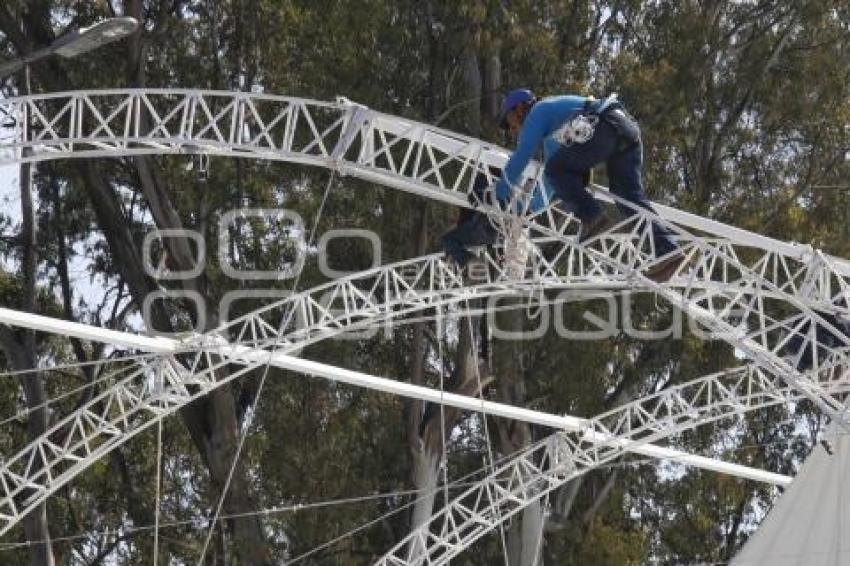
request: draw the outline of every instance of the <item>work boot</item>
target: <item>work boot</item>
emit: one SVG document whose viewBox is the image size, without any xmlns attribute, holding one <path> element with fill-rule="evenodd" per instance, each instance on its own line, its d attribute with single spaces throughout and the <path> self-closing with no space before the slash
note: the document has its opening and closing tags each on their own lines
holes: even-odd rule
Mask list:
<svg viewBox="0 0 850 566">
<path fill-rule="evenodd" d="M 668 257 L 660 261 L 646 270 L 645 275 L 647 278 L 657 283 L 663 283 L 667 282 L 685 261 L 687 256 L 677 249 Z"/>
<path fill-rule="evenodd" d="M 578 237 L 578 242 L 583 243 L 592 238 L 606 231 L 615 225 L 615 222 L 603 212 L 601 212 L 594 217 L 586 221 L 583 221 Z"/>
</svg>

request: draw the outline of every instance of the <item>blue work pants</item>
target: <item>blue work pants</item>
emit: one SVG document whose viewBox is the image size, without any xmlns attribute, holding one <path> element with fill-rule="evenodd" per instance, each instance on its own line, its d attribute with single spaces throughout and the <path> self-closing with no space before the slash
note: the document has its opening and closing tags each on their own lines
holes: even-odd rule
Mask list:
<svg viewBox="0 0 850 566">
<path fill-rule="evenodd" d="M 601 207 L 590 191 L 585 188 L 583 180 L 588 171 L 598 164 L 606 163 L 610 191 L 623 199 L 647 210 L 653 211 L 650 201 L 645 196 L 642 181 L 642 147 L 639 127 L 636 121 L 619 108 L 605 111 L 600 117 L 591 139 L 584 143 L 575 143 L 561 148 L 547 161 L 544 170 L 548 182 L 558 197 L 572 207 L 577 217 L 584 223 L 601 213 Z M 678 247 L 671 238 L 672 232 L 654 221 L 652 225 L 656 255 L 663 255 Z M 635 214 L 633 209 L 618 203 L 619 210 L 627 218 Z"/>
<path fill-rule="evenodd" d="M 497 234 L 486 215 L 479 213 L 474 213 L 471 218 L 453 228 L 442 237 L 442 248 L 461 267 L 465 266 L 471 254 L 465 249 L 471 246 L 490 245 L 495 243 Z"/>
</svg>

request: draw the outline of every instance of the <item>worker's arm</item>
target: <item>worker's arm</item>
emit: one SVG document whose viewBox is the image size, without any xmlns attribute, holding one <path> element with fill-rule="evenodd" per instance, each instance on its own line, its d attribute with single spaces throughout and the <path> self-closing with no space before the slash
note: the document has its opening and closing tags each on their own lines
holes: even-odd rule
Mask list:
<svg viewBox="0 0 850 566">
<path fill-rule="evenodd" d="M 545 134 L 545 126 L 542 113 L 535 112 L 533 107 L 520 132 L 517 147 L 505 167 L 502 177 L 496 185 L 496 197 L 501 200 L 507 200 L 511 193 L 510 187 L 516 185 L 526 167 L 537 149 L 542 142 Z"/>
<path fill-rule="evenodd" d="M 533 189 L 531 198 L 527 212 L 527 214 L 533 215 L 538 213 L 545 209 L 551 201 L 553 193 L 551 188 L 543 182 L 537 182 Z"/>
</svg>

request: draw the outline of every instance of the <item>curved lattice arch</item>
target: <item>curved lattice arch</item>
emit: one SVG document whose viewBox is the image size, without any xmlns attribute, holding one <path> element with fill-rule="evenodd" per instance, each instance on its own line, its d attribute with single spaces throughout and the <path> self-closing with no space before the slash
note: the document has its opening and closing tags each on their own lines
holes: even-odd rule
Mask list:
<svg viewBox="0 0 850 566">
<path fill-rule="evenodd" d="M 163 338 L 127 337 L 122 333 L 102 330 L 93 338 L 169 355 L 125 370 L 109 388 L 51 427 L 44 435 L 5 461 L 0 469 L 0 519 L 5 522 L 0 528 L 2 535 L 23 516 L 99 458 L 179 408 L 250 371 L 267 363 L 316 374 L 316 364 L 294 368 L 282 362 L 305 345 L 437 307 L 457 306 L 471 299 L 515 295 L 512 284 L 522 291 L 522 281 L 488 281 L 475 286 L 464 285 L 457 273 L 442 262 L 439 253 L 385 266 L 343 278 L 291 296 L 235 320 L 214 333 L 177 342 Z M 823 369 L 813 377 L 818 386 L 837 398 L 845 393 L 845 376 Z M 538 278 L 535 282 L 551 289 L 558 285 L 571 290 L 585 283 L 589 291 L 598 288 L 583 273 L 574 278 Z M 761 371 L 747 389 L 768 396 L 772 390 L 783 391 L 783 380 Z M 317 375 L 344 380 L 339 367 Z M 542 423 L 561 428 L 571 423 L 561 419 Z M 72 323 L 63 323 L 66 335 L 74 332 Z M 448 401 L 437 391 L 431 401 Z M 680 407 L 684 414 L 694 411 L 683 402 Z M 4 323 L 26 323 L 22 316 L 20 322 L 3 317 Z M 281 321 L 277 326 L 268 323 L 267 317 Z M 480 408 L 477 399 L 467 410 Z M 60 442 L 56 440 L 59 431 L 65 431 Z M 182 352 L 179 363 L 172 353 Z M 229 365 L 231 372 L 216 371 Z M 34 327 L 47 330 L 46 322 Z M 485 253 L 487 261 L 496 261 Z M 344 308 L 333 308 L 337 302 Z"/>
<path fill-rule="evenodd" d="M 6 495 L 0 502 L 1 535 L 21 518 L 107 453 L 193 400 L 259 366 L 269 364 L 338 381 L 365 384 L 350 379 L 342 368 L 298 360 L 295 365 L 285 363 L 287 356 L 278 352 L 272 355 L 236 345 L 209 344 L 204 352 L 193 352 L 176 340 L 154 340 L 109 330 L 99 337 L 88 334 L 76 334 L 74 323 L 64 323 L 72 335 L 138 346 L 155 351 L 171 350 L 206 361 L 204 369 L 190 373 L 170 355 L 143 361 L 122 360 L 120 368 L 112 373 L 116 382 L 88 404 L 56 423 L 36 441 L 4 463 L 0 475 Z M 630 403 L 591 420 L 549 415 L 470 398 L 458 403 L 462 396 L 405 384 L 403 394 L 492 414 L 519 418 L 578 434 L 583 442 L 635 452 L 658 458 L 670 458 L 695 463 L 697 457 L 648 444 L 653 440 L 676 434 L 695 426 L 722 418 L 801 399 L 798 391 L 754 366 L 711 375 Z M 725 465 L 725 471 L 736 469 L 738 475 L 783 484 L 781 475 L 758 473 L 741 466 Z M 826 390 L 833 394 L 846 393 L 850 387 L 846 377 L 831 376 L 823 381 Z M 217 370 L 226 365 L 232 366 L 223 379 L 216 380 Z M 839 369 L 822 367 L 822 372 L 836 373 Z M 243 366 L 232 372 L 233 363 Z M 538 498 L 546 493 L 529 494 Z"/>
<path fill-rule="evenodd" d="M 471 300 L 516 295 L 518 290 L 499 282 L 488 281 L 475 286 L 465 285 L 456 272 L 446 267 L 438 253 L 381 267 L 343 278 L 290 296 L 228 323 L 213 335 L 187 338 L 182 343 L 170 339 L 137 337 L 130 341 L 121 333 L 106 331 L 87 338 L 170 355 L 164 358 L 122 368 L 111 387 L 53 425 L 47 432 L 14 455 L 6 458 L 0 468 L 0 519 L 8 521 L 0 530 L 1 535 L 20 518 L 100 457 L 128 440 L 164 416 L 255 368 L 269 362 L 269 348 L 277 354 L 297 353 L 305 346 L 343 333 L 389 322 L 436 307 L 458 306 Z M 50 319 L 34 324 L 31 317 L 22 313 L 15 318 L 3 313 L 2 322 L 73 335 L 75 325 Z M 583 274 L 572 278 L 542 278 L 537 281 L 550 288 L 576 289 L 588 282 Z M 220 372 L 215 370 L 232 363 L 235 357 L 245 364 L 238 371 Z M 26 510 L 21 510 L 17 500 L 26 493 Z M 231 349 L 228 356 L 222 356 L 222 344 Z M 177 351 L 181 353 L 179 363 L 173 357 Z M 488 262 L 496 261 L 484 252 Z"/>
<path fill-rule="evenodd" d="M 326 167 L 387 186 L 463 206 L 476 173 L 503 166 L 509 153 L 491 144 L 414 121 L 382 114 L 341 98 L 332 104 L 297 98 L 245 93 L 167 89 L 129 89 L 59 93 L 7 99 L 0 103 L 0 114 L 9 117 L 9 136 L 2 141 L 11 156 L 0 164 L 61 158 L 194 153 L 248 157 Z M 637 221 L 630 223 L 631 236 L 594 257 L 599 264 L 657 293 L 722 334 L 757 363 L 786 378 L 835 419 L 842 413 L 842 407 L 821 394 L 779 355 L 793 334 L 798 334 L 812 357 L 806 364 L 815 368 L 831 353 L 816 342 L 823 331 L 847 347 L 850 342 L 824 315 L 850 312 L 849 263 L 804 246 L 781 242 L 659 205 L 663 220 L 677 233 L 694 266 L 680 291 L 653 283 L 639 274 L 653 262 L 649 222 L 657 217 L 639 209 Z M 576 232 L 577 221 L 552 206 L 528 224 L 534 233 L 561 238 L 573 249 L 580 247 L 564 235 Z M 773 303 L 778 310 L 791 306 L 789 316 L 773 325 L 763 325 L 761 318 Z M 719 285 L 715 291 L 692 285 L 699 279 Z M 530 177 L 541 173 L 534 163 L 525 170 Z"/>
<path fill-rule="evenodd" d="M 633 447 L 630 443 L 648 443 L 670 436 L 670 421 L 681 421 L 674 427 L 680 432 L 763 408 L 796 401 L 804 397 L 788 385 L 774 382 L 758 368 L 748 366 L 703 377 L 637 400 L 586 421 L 579 430 L 557 432 L 536 443 L 494 469 L 488 476 L 448 502 L 426 522 L 416 527 L 375 564 L 379 566 L 399 565 L 434 566 L 445 564 L 480 538 L 543 497 L 575 478 L 617 458 Z M 847 367 L 837 366 L 830 371 L 843 374 L 842 379 L 830 382 L 845 393 L 850 391 Z"/>
<path fill-rule="evenodd" d="M 630 450 L 654 457 L 676 458 L 674 452 L 648 443 L 713 421 L 772 406 L 793 402 L 802 398 L 797 390 L 755 367 L 750 366 L 707 376 L 654 394 L 619 407 L 593 419 L 560 418 L 541 422 L 565 429 L 519 454 L 417 529 L 385 558 L 386 563 L 421 563 L 404 548 L 419 548 L 426 564 L 441 564 L 532 502 L 571 479 Z M 187 382 L 202 386 L 204 374 L 215 375 L 217 367 L 210 367 L 191 376 L 168 355 L 151 362 L 135 364 L 125 362 L 115 375 L 122 380 L 98 398 L 103 412 L 79 411 L 58 423 L 40 439 L 38 447 L 23 458 L 16 457 L 2 472 L 3 483 L 27 479 L 11 502 L 11 508 L 23 497 L 25 507 L 13 511 L 20 518 L 106 453 L 178 409 L 187 393 L 195 400 L 209 390 L 187 391 Z M 221 346 L 206 353 L 227 363 L 242 359 L 246 371 L 270 361 L 236 346 L 232 353 Z M 845 393 L 850 389 L 846 367 L 821 368 L 832 375 L 820 381 L 832 394 Z M 176 341 L 147 339 L 126 334 L 129 343 L 160 351 L 168 347 L 179 352 L 184 346 Z M 10 469 L 16 463 L 30 467 L 37 456 L 49 463 L 35 474 L 20 476 Z M 152 417 L 130 430 L 123 429 L 134 416 L 147 411 Z M 467 409 L 488 411 L 485 404 L 473 399 Z M 326 366 L 326 378 L 345 370 Z M 223 384 L 243 373 L 240 369 L 218 383 Z M 112 341 L 125 333 L 112 332 L 103 338 Z M 440 530 L 432 536 L 430 528 L 445 519 Z M 55 441 L 57 431 L 66 431 L 61 445 Z M 477 494 L 473 499 L 480 509 L 469 508 L 470 494 Z M 133 400 L 148 397 L 144 408 Z M 436 402 L 444 393 L 435 391 L 432 400 Z M 503 482 L 500 490 L 492 482 Z M 39 492 L 39 479 L 45 484 Z M 3 532 L 14 524 L 11 520 Z M 457 521 L 464 516 L 468 522 Z"/>
<path fill-rule="evenodd" d="M 0 141 L 12 155 L 0 164 L 77 157 L 199 153 L 259 158 L 320 166 L 463 207 L 475 173 L 504 165 L 508 154 L 495 146 L 423 124 L 375 112 L 342 99 L 335 104 L 254 94 L 150 89 L 63 93 L 3 100 L 0 111 L 10 120 L 14 135 Z M 844 376 L 830 370 L 831 364 L 844 361 L 850 341 L 835 327 L 831 315 L 850 313 L 849 264 L 804 246 L 780 242 L 664 207 L 657 207 L 662 217 L 638 210 L 637 219 L 620 225 L 628 235 L 605 234 L 593 246 L 578 246 L 573 239 L 578 224 L 571 217 L 552 207 L 526 223 L 533 233 L 558 239 L 563 247 L 554 262 L 538 261 L 544 275 L 560 277 L 563 272 L 584 272 L 587 286 L 631 285 L 656 292 L 697 319 L 776 378 L 786 381 L 836 419 L 843 415 Z M 680 272 L 669 284 L 657 285 L 640 274 L 655 261 L 651 252 L 650 221 L 662 221 L 674 229 L 693 266 L 688 273 Z M 239 356 L 243 362 L 284 335 L 260 317 L 271 312 L 264 309 L 194 342 L 201 349 L 193 363 L 215 363 L 214 347 L 236 331 L 253 342 Z M 408 280 L 395 277 L 385 282 L 419 301 L 408 312 L 463 300 L 448 287 L 433 295 L 417 293 Z M 376 287 L 367 293 L 343 282 L 334 301 L 370 307 L 346 311 L 346 324 L 356 316 L 372 318 Z M 194 371 L 199 366 L 175 367 L 172 360 L 159 377 L 178 392 L 203 381 Z M 327 308 L 305 297 L 282 318 L 296 316 L 297 310 L 316 315 L 322 324 L 340 324 Z M 40 494 L 43 488 L 4 468 L 0 476 L 8 495 L 7 483 Z M 549 281 L 529 278 L 498 283 L 503 287 L 546 287 Z M 111 398 L 118 405 L 129 392 L 117 386 Z M 102 420 L 82 426 L 114 433 Z M 157 400 L 164 407 L 183 399 L 179 394 Z M 4 504 L 17 507 L 13 496 L 0 503 L 0 513 L 6 514 Z M 795 369 L 803 364 L 813 369 L 805 374 Z M 533 165 L 525 173 L 539 174 Z M 783 313 L 773 320 L 769 313 Z"/>
</svg>

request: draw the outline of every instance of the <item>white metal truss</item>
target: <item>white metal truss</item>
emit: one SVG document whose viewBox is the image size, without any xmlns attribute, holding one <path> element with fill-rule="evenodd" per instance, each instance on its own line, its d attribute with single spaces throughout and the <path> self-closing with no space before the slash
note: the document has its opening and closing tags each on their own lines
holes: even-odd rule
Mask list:
<svg viewBox="0 0 850 566">
<path fill-rule="evenodd" d="M 775 483 L 788 482 L 782 476 L 651 445 L 644 435 L 651 433 L 655 439 L 677 433 L 704 422 L 798 399 L 800 394 L 774 377 L 755 368 L 714 375 L 625 406 L 614 423 L 613 412 L 594 420 L 548 414 L 372 376 L 289 356 L 284 348 L 269 352 L 242 345 L 193 340 L 191 346 L 199 350 L 187 352 L 188 343 L 159 337 L 155 339 L 0 309 L 0 322 L 49 331 L 53 322 L 65 335 L 164 353 L 159 359 L 123 362 L 112 374 L 113 381 L 92 400 L 53 425 L 46 433 L 4 461 L 0 471 L 0 536 L 6 532 L 23 517 L 105 454 L 190 402 L 264 364 L 434 402 L 581 433 L 586 442 L 614 443 L 618 448 L 654 457 L 671 458 L 692 465 Z M 844 376 L 825 380 L 824 387 L 834 393 L 845 392 L 850 384 Z"/>
<path fill-rule="evenodd" d="M 531 271 L 520 281 L 514 271 L 470 288 L 434 258 L 408 273 L 370 271 L 374 287 L 365 276 L 333 282 L 316 295 L 304 294 L 257 311 L 191 344 L 204 350 L 165 362 L 147 378 L 166 385 L 170 394 L 151 406 L 144 405 L 154 397 L 139 396 L 137 386 L 142 374 L 124 380 L 103 402 L 122 415 L 127 402 L 135 400 L 133 418 L 173 410 L 191 394 L 215 383 L 218 376 L 203 374 L 210 368 L 229 362 L 214 351 L 225 343 L 244 345 L 242 364 L 277 342 L 282 352 L 344 331 L 439 306 L 457 305 L 469 298 L 567 286 L 590 289 L 632 287 L 657 292 L 748 356 L 770 380 L 782 380 L 813 401 L 839 423 L 843 424 L 845 375 L 830 368 L 846 362 L 850 339 L 837 325 L 837 317 L 850 317 L 850 264 L 806 246 L 781 242 L 656 204 L 660 217 L 642 210 L 586 247 L 575 244 L 576 220 L 554 207 L 524 221 L 533 234 L 557 239 L 561 249 L 547 259 L 534 250 Z M 464 207 L 476 173 L 503 166 L 510 154 L 494 145 L 405 119 L 386 115 L 344 100 L 331 104 L 293 98 L 243 93 L 151 89 L 143 90 L 83 91 L 0 100 L 0 164 L 61 158 L 194 153 L 246 157 L 319 166 Z M 657 284 L 642 275 L 655 262 L 650 223 L 659 221 L 671 229 L 690 260 L 669 283 Z M 36 500 L 46 487 L 18 471 L 0 472 L 0 481 L 19 487 L 0 507 L 0 513 L 20 518 L 18 499 Z M 80 425 L 80 440 L 99 437 L 116 432 L 97 420 Z M 34 452 L 28 470 L 32 471 L 55 450 L 48 445 Z M 570 451 L 581 455 L 587 441 L 577 437 Z M 539 177 L 540 168 L 533 163 L 525 173 Z M 494 217 L 505 217 L 501 210 L 489 210 Z M 598 459 L 601 449 L 586 448 Z M 92 450 L 85 462 L 103 453 Z M 103 441 L 106 450 L 116 440 Z"/>
<path fill-rule="evenodd" d="M 493 258 L 484 252 L 483 257 L 494 266 L 495 281 L 488 272 L 480 285 L 464 285 L 457 273 L 443 262 L 438 254 L 381 267 L 350 276 L 286 298 L 229 323 L 211 335 L 194 337 L 178 342 L 162 337 L 144 337 L 84 326 L 85 334 L 79 333 L 81 325 L 0 309 L 1 322 L 165 354 L 184 353 L 140 366 L 136 372 L 115 381 L 110 388 L 55 425 L 46 435 L 6 460 L 0 471 L 5 497 L 0 498 L 0 511 L 9 526 L 98 458 L 173 411 L 250 370 L 267 363 L 346 382 L 443 403 L 563 428 L 576 427 L 571 421 L 532 414 L 516 408 L 500 412 L 478 399 L 456 399 L 451 395 L 393 381 L 364 379 L 362 375 L 337 368 L 327 368 L 285 355 L 314 342 L 345 332 L 419 313 L 435 307 L 460 306 L 465 300 L 515 295 L 531 287 L 531 282 L 501 279 Z M 615 287 L 618 281 L 601 279 L 580 271 L 558 277 L 538 272 L 532 282 L 549 290 Z M 73 431 L 60 446 L 54 439 L 59 430 Z M 843 393 L 840 383 L 824 384 L 835 395 Z M 215 371 L 227 365 L 228 371 Z"/>
<path fill-rule="evenodd" d="M 625 282 L 582 271 L 555 276 L 550 263 L 533 262 L 542 268 L 528 281 L 507 280 L 498 270 L 495 259 L 485 253 L 481 254 L 493 268 L 479 285 L 464 285 L 457 273 L 443 262 L 438 254 L 368 270 L 294 295 L 231 322 L 211 335 L 192 337 L 178 343 L 163 337 L 144 337 L 84 326 L 85 334 L 79 334 L 81 325 L 5 310 L 0 311 L 0 322 L 107 342 L 115 345 L 169 354 L 185 352 L 146 364 L 119 380 L 85 406 L 54 425 L 53 429 L 6 461 L 0 473 L 6 497 L 0 498 L 0 513 L 9 526 L 93 462 L 171 412 L 252 369 L 268 363 L 285 368 L 419 398 L 568 429 L 579 426 L 567 418 L 543 416 L 515 408 L 503 411 L 477 399 L 463 399 L 401 382 L 370 379 L 359 374 L 287 356 L 308 344 L 351 330 L 395 320 L 436 307 L 459 306 L 469 299 L 516 295 L 541 286 L 547 290 L 615 288 Z M 836 397 L 845 394 L 844 381 L 829 372 L 821 372 L 827 382 L 819 384 Z M 56 442 L 57 431 L 71 431 L 61 444 Z M 588 260 L 569 265 L 594 265 Z M 215 371 L 227 365 L 228 371 Z"/>
<path fill-rule="evenodd" d="M 509 152 L 488 143 L 406 119 L 382 114 L 341 98 L 335 103 L 257 94 L 193 90 L 129 89 L 59 93 L 7 99 L 0 103 L 0 116 L 5 116 L 7 137 L 0 142 L 9 152 L 3 163 L 75 157 L 194 153 L 248 157 L 321 166 L 434 199 L 465 206 L 475 175 L 505 164 Z M 658 218 L 646 211 L 637 211 L 637 221 L 625 226 L 632 236 L 593 258 L 602 275 L 626 277 L 634 285 L 654 290 L 714 330 L 728 336 L 728 340 L 759 364 L 792 382 L 832 417 L 841 421 L 842 406 L 817 390 L 796 368 L 802 364 L 781 360 L 790 342 L 809 358 L 804 365 L 815 369 L 833 356 L 834 345 L 850 346 L 850 339 L 835 328 L 829 315 L 850 316 L 849 263 L 804 246 L 781 242 L 659 205 L 662 221 L 675 231 L 694 268 L 687 272 L 683 291 L 651 282 L 640 274 L 656 261 L 651 252 L 650 221 Z M 573 250 L 577 221 L 552 206 L 528 222 L 534 233 L 560 238 Z M 525 172 L 530 176 L 540 175 L 540 167 L 532 163 Z M 492 215 L 506 214 L 493 209 Z"/>
<path fill-rule="evenodd" d="M 520 454 L 501 464 L 483 479 L 454 498 L 424 523 L 417 526 L 384 556 L 376 562 L 376 566 L 402 565 L 435 566 L 447 563 L 474 542 L 536 501 L 576 477 L 615 459 L 636 444 L 652 442 L 671 435 L 671 428 L 678 433 L 715 421 L 774 405 L 792 402 L 802 398 L 798 391 L 756 367 L 748 366 L 698 379 L 638 400 L 588 420 L 577 430 L 558 432 L 527 448 Z M 847 391 L 847 367 L 837 367 L 827 371 L 846 374 L 842 379 L 824 381 Z"/>
</svg>

